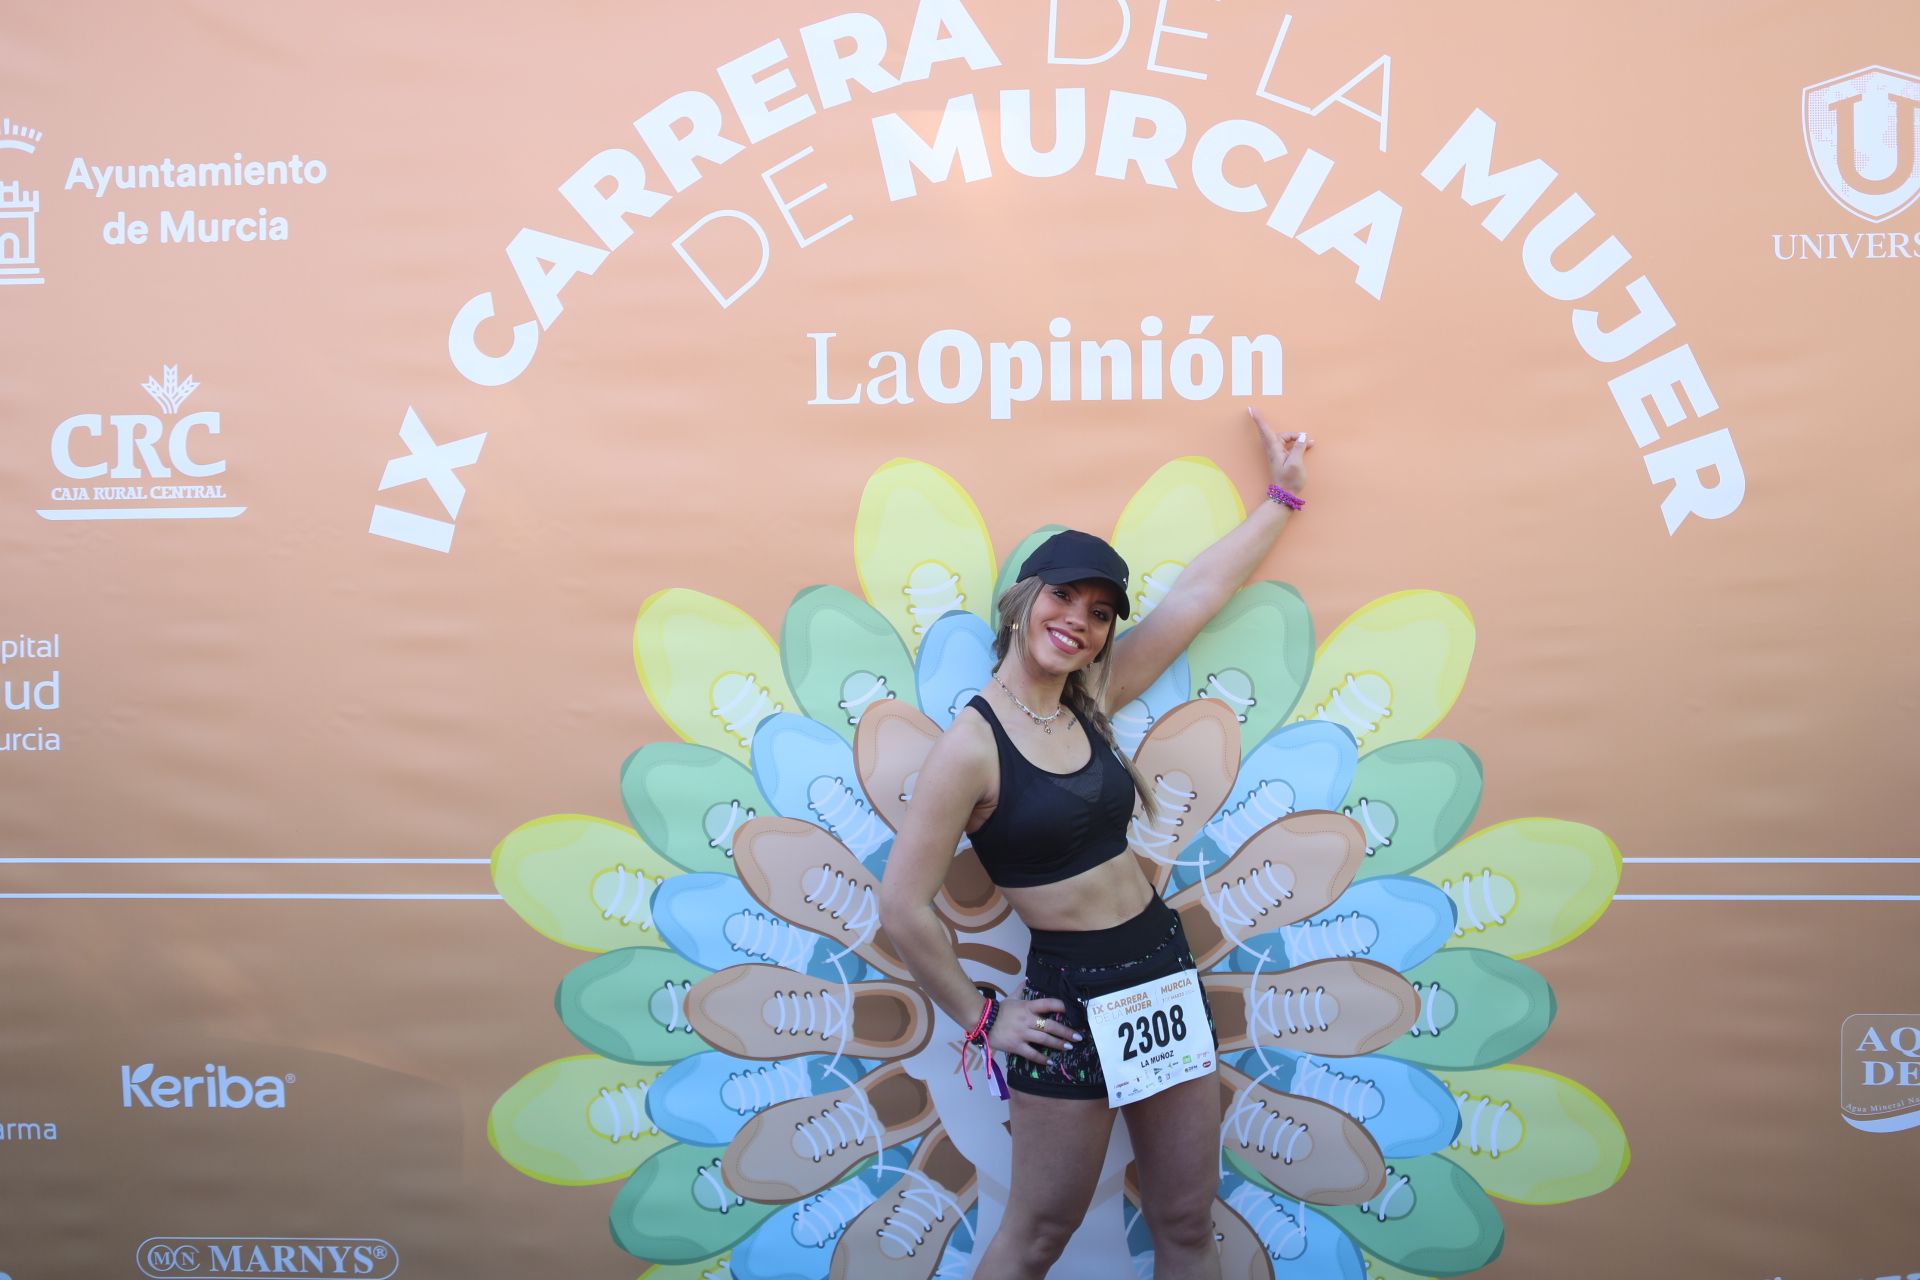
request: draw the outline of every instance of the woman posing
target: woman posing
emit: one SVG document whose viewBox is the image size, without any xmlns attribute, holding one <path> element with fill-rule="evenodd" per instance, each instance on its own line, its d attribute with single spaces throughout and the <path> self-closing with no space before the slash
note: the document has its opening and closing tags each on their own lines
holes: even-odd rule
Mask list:
<svg viewBox="0 0 1920 1280">
<path fill-rule="evenodd" d="M 1180 925 L 1127 850 L 1126 828 L 1138 797 L 1151 805 L 1147 783 L 1115 747 L 1107 715 L 1147 689 L 1243 584 L 1275 543 L 1304 485 L 1305 433 L 1278 437 L 1250 410 L 1268 457 L 1272 498 L 1191 562 L 1153 613 L 1116 640 L 1116 622 L 1128 615 L 1127 565 L 1103 540 L 1074 530 L 1055 535 L 1034 551 L 998 604 L 997 667 L 988 689 L 960 712 L 927 759 L 886 867 L 881 896 L 882 924 L 928 996 L 964 1030 L 983 1027 L 990 1049 L 1007 1054 L 1013 1153 L 1005 1218 L 972 1271 L 983 1280 L 1045 1276 L 1086 1214 L 1108 1146 L 1114 1114 L 1087 1020 L 1086 999 L 1194 967 Z M 1220 1276 L 1210 1215 L 1218 1186 L 1219 1087 L 1209 1074 L 1123 1105 L 1159 1275 L 1164 1280 Z M 962 831 L 1033 937 L 1022 997 L 995 1003 L 963 971 L 932 906 Z"/>
</svg>

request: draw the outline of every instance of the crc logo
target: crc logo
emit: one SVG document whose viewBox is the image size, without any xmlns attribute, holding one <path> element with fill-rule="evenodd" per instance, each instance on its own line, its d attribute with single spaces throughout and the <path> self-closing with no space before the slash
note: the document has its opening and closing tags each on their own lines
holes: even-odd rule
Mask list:
<svg viewBox="0 0 1920 1280">
<path fill-rule="evenodd" d="M 141 1273 L 156 1280 L 224 1280 L 241 1277 L 297 1277 L 303 1280 L 383 1280 L 396 1274 L 400 1260 L 397 1248 L 379 1238 L 181 1237 L 151 1237 L 137 1246 L 135 1259 Z"/>
<path fill-rule="evenodd" d="M 124 1064 L 121 1068 L 122 1108 L 162 1109 L 191 1108 L 230 1109 L 286 1109 L 287 1087 L 295 1082 L 295 1077 L 265 1075 L 255 1078 L 231 1071 L 226 1065 L 206 1064 L 204 1074 L 187 1076 L 157 1075 L 151 1062 L 136 1067 Z"/>
<path fill-rule="evenodd" d="M 1842 1116 L 1850 1126 L 1867 1132 L 1895 1132 L 1920 1127 L 1920 1014 L 1855 1014 L 1842 1024 Z"/>
<path fill-rule="evenodd" d="M 1803 89 L 1803 132 L 1809 158 L 1822 185 L 1836 201 L 1863 219 L 1880 223 L 1907 209 L 1920 195 L 1920 147 L 1920 77 L 1875 65 Z"/>
<path fill-rule="evenodd" d="M 142 386 L 162 413 L 76 413 L 55 426 L 49 446 L 53 468 L 67 483 L 55 484 L 49 495 L 56 505 L 38 512 L 46 520 L 231 518 L 246 508 L 224 505 L 228 497 L 222 477 L 229 467 L 221 446 L 222 423 L 220 412 L 205 410 L 182 414 L 182 406 L 202 384 L 191 375 L 180 377 L 178 366 L 165 365 L 159 378 L 149 376 Z"/>
</svg>

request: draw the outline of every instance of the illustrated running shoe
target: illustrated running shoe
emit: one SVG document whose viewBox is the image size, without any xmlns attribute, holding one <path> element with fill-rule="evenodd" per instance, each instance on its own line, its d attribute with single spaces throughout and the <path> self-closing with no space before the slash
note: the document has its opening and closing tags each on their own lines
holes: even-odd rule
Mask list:
<svg viewBox="0 0 1920 1280">
<path fill-rule="evenodd" d="M 1615 1114 L 1597 1095 L 1576 1081 L 1555 1073 L 1510 1063 L 1489 1070 L 1446 1072 L 1442 1078 L 1455 1097 L 1460 1116 L 1460 1131 L 1448 1155 L 1493 1196 L 1523 1204 L 1556 1204 L 1596 1194 L 1612 1186 L 1624 1173 L 1631 1157 L 1626 1136 Z"/>
<path fill-rule="evenodd" d="M 1193 557 L 1243 522 L 1246 514 L 1234 484 L 1217 465 L 1205 458 L 1192 456 L 1176 459 L 1161 466 L 1129 500 L 1116 523 L 1112 544 L 1130 568 L 1131 625 L 1144 620 L 1158 604 Z"/>
<path fill-rule="evenodd" d="M 821 585 L 803 589 L 789 606 L 779 637 L 784 670 L 801 710 L 850 742 L 862 712 L 876 701 L 915 697 L 913 663 L 897 633 L 872 605 L 840 587 Z"/>
<path fill-rule="evenodd" d="M 1293 813 L 1254 834 L 1222 868 L 1170 897 L 1167 904 L 1180 914 L 1197 966 L 1205 971 L 1244 940 L 1310 917 L 1345 892 L 1363 857 L 1362 839 L 1353 821 L 1341 815 L 1320 810 Z M 1268 970 L 1285 966 L 1277 955 L 1262 966 Z"/>
<path fill-rule="evenodd" d="M 1220 1200 L 1231 1214 L 1223 1214 L 1217 1204 L 1214 1216 L 1216 1234 L 1221 1236 L 1223 1276 L 1310 1280 L 1366 1280 L 1366 1266 L 1358 1246 L 1326 1217 L 1298 1200 L 1279 1195 L 1230 1171 L 1222 1176 Z M 1241 1263 L 1242 1247 L 1237 1242 L 1232 1251 L 1235 1267 L 1229 1272 L 1229 1243 L 1222 1226 L 1229 1216 L 1240 1221 L 1258 1251 Z"/>
<path fill-rule="evenodd" d="M 730 872 L 732 837 L 743 822 L 772 811 L 746 767 L 727 754 L 707 747 L 677 742 L 648 744 L 632 754 L 621 768 L 621 793 L 629 818 L 644 839 L 677 865 L 696 872 Z"/>
<path fill-rule="evenodd" d="M 861 787 L 882 820 L 895 831 L 902 823 L 925 759 L 943 730 L 923 713 L 898 701 L 875 705 L 862 719 L 854 741 L 855 765 Z M 935 902 L 936 909 L 955 926 L 979 932 L 992 927 L 1011 913 L 1011 906 L 988 877 L 974 850 L 963 840 Z"/>
<path fill-rule="evenodd" d="M 1446 1085 L 1431 1073 L 1415 1065 L 1380 1055 L 1326 1058 L 1284 1050 L 1268 1049 L 1238 1054 L 1232 1064 L 1250 1078 L 1280 1092 L 1316 1099 L 1348 1114 L 1363 1125 L 1386 1157 L 1430 1155 L 1451 1144 L 1462 1126 L 1457 1103 Z"/>
<path fill-rule="evenodd" d="M 852 953 L 892 977 L 911 984 L 912 973 L 881 927 L 879 913 L 880 882 L 842 845 L 824 830 L 804 821 L 775 817 L 755 819 L 740 830 L 735 847 L 735 860 L 742 886 L 758 901 L 786 921 L 827 939 L 832 955 Z"/>
<path fill-rule="evenodd" d="M 563 977 L 554 1002 L 562 1023 L 585 1047 L 604 1057 L 632 1063 L 670 1063 L 704 1048 L 688 1020 L 686 1001 L 690 992 L 708 971 L 670 951 L 650 948 L 625 948 L 593 957 Z"/>
<path fill-rule="evenodd" d="M 1428 863 L 1459 838 L 1471 823 L 1481 798 L 1484 778 L 1479 758 L 1462 744 L 1443 739 L 1424 738 L 1391 744 L 1363 755 L 1341 809 L 1360 823 L 1367 837 L 1368 855 L 1360 877 L 1408 873 Z"/>
<path fill-rule="evenodd" d="M 625 947 L 663 945 L 649 904 L 657 886 L 680 870 L 653 850 L 633 830 L 601 819 L 577 815 L 553 815 L 522 824 L 501 841 L 492 854 L 493 881 L 503 898 L 526 922 L 550 939 L 584 950 L 603 951 Z"/>
<path fill-rule="evenodd" d="M 686 996 L 686 1015 L 709 1045 L 740 1058 L 768 1059 L 822 1053 L 889 1060 L 909 1057 L 929 1040 L 934 1022 L 931 1007 L 917 989 L 892 982 L 831 983 L 768 965 L 735 966 L 701 979 Z"/>
<path fill-rule="evenodd" d="M 1551 1024 L 1557 1005 L 1546 980 L 1519 962 L 1493 952 L 1450 947 L 1406 973 L 1421 1001 L 1420 1015 L 1407 1032 L 1384 1050 L 1387 1054 L 1433 1068 L 1472 1069 L 1492 1066 L 1518 1057 L 1539 1040 Z"/>
<path fill-rule="evenodd" d="M 1058 524 L 1048 524 L 1033 532 L 1019 542 L 1002 561 L 995 584 L 993 597 L 996 602 L 1018 581 L 1018 570 L 1040 545 L 1055 534 L 1064 531 L 1066 527 Z M 989 616 L 997 628 L 997 613 Z"/>
<path fill-rule="evenodd" d="M 1189 701 L 1167 713 L 1152 728 L 1136 753 L 1136 764 L 1147 777 L 1158 804 L 1158 813 L 1150 817 L 1139 807 L 1128 825 L 1128 843 L 1157 892 L 1163 887 L 1186 846 L 1199 835 L 1230 790 L 1240 762 L 1238 723 L 1224 704 L 1209 700 Z"/>
<path fill-rule="evenodd" d="M 1357 1206 L 1329 1207 L 1325 1213 L 1367 1252 L 1395 1266 L 1422 1276 L 1449 1277 L 1473 1272 L 1499 1256 L 1505 1234 L 1497 1210 L 1472 1177 L 1441 1155 L 1394 1160 L 1388 1167 L 1386 1187 L 1379 1195 Z"/>
<path fill-rule="evenodd" d="M 1289 726 L 1273 733 L 1240 764 L 1232 787 L 1218 814 L 1205 827 L 1206 836 L 1229 857 L 1238 851 L 1254 834 L 1285 815 L 1298 810 L 1332 810 L 1345 793 L 1356 768 L 1357 752 L 1350 735 L 1337 726 L 1316 721 Z"/>
<path fill-rule="evenodd" d="M 732 1251 L 735 1275 L 756 1280 L 819 1280 L 830 1268 L 832 1253 L 848 1226 L 898 1180 L 909 1155 L 897 1152 L 899 1162 L 883 1169 L 877 1160 L 846 1179 L 796 1203 L 783 1205 Z"/>
<path fill-rule="evenodd" d="M 685 740 L 721 750 L 745 762 L 754 731 L 761 719 L 795 706 L 773 640 L 759 624 L 731 603 L 686 588 L 669 588 L 647 598 L 636 617 L 633 646 L 636 669 L 645 691 L 668 724 Z"/>
<path fill-rule="evenodd" d="M 915 684 L 920 708 L 942 729 L 949 727 L 957 713 L 989 683 L 994 662 L 994 628 L 973 613 L 955 611 L 934 621 L 920 646 L 915 669 Z"/>
<path fill-rule="evenodd" d="M 939 1267 L 951 1236 L 976 1199 L 976 1169 L 938 1124 L 921 1141 L 905 1171 L 880 1198 L 866 1208 L 848 1225 L 835 1249 L 829 1274 L 832 1280 L 931 1280 Z"/>
<path fill-rule="evenodd" d="M 865 1068 L 858 1059 L 843 1058 L 838 1061 L 823 1055 L 766 1061 L 738 1058 L 715 1051 L 697 1053 L 665 1069 L 646 1094 L 649 1114 L 661 1131 L 682 1142 L 698 1145 L 726 1146 L 751 1117 L 779 1103 L 841 1088 L 860 1077 Z"/>
<path fill-rule="evenodd" d="M 1230 968 L 1250 972 L 1265 955 L 1264 969 L 1301 965 L 1325 958 L 1351 956 L 1373 960 L 1403 972 L 1429 958 L 1446 944 L 1454 929 L 1454 903 L 1440 888 L 1415 877 L 1377 877 L 1352 884 L 1334 903 L 1309 919 L 1258 936 L 1229 957 Z"/>
<path fill-rule="evenodd" d="M 653 1154 L 639 1166 L 615 1196 L 609 1217 L 613 1238 L 620 1247 L 636 1257 L 671 1265 L 706 1261 L 727 1252 L 775 1211 L 776 1206 L 747 1200 L 725 1184 L 721 1168 L 723 1153 L 720 1148 L 675 1144 Z"/>
<path fill-rule="evenodd" d="M 654 914 L 662 937 L 678 953 L 709 971 L 744 963 L 767 963 L 829 979 L 867 977 L 864 964 L 856 957 L 823 944 L 816 934 L 797 927 L 758 901 L 737 876 L 715 873 L 683 873 L 664 883 L 654 895 Z M 786 819 L 756 819 L 781 823 Z"/>
<path fill-rule="evenodd" d="M 1302 693 L 1314 659 L 1314 630 L 1309 610 L 1297 591 L 1283 583 L 1262 580 L 1239 590 L 1196 637 L 1189 648 L 1192 697 L 1216 698 L 1233 708 L 1241 724 L 1242 750 L 1249 754 L 1281 724 Z M 1332 797 L 1310 807 L 1328 807 Z"/>
<path fill-rule="evenodd" d="M 1440 592 L 1417 590 L 1394 593 L 1370 602 L 1345 620 L 1323 643 L 1294 718 L 1317 719 L 1339 724 L 1351 732 L 1363 752 L 1425 735 L 1445 716 L 1463 687 L 1476 639 L 1472 616 L 1460 599 Z"/>
<path fill-rule="evenodd" d="M 892 841 L 892 830 L 875 814 L 860 786 L 851 745 L 825 726 L 798 714 L 786 713 L 766 717 L 754 734 L 751 765 L 756 784 L 779 815 L 808 822 L 825 830 L 862 860 Z"/>
<path fill-rule="evenodd" d="M 948 475 L 927 463 L 901 458 L 882 465 L 868 481 L 860 502 L 854 529 L 854 557 L 862 591 L 914 652 L 936 619 L 953 610 L 966 610 L 986 620 L 995 562 L 985 524 L 970 495 Z"/>
<path fill-rule="evenodd" d="M 658 1066 L 636 1066 L 587 1055 L 556 1060 L 536 1069 L 508 1088 L 489 1110 L 488 1141 L 505 1162 L 532 1178 L 559 1185 L 587 1185 L 627 1177 L 645 1158 L 673 1140 L 654 1125 L 647 1108 L 648 1090 L 666 1068 Z"/>
<path fill-rule="evenodd" d="M 1127 756 L 1134 755 L 1152 726 L 1175 707 L 1188 700 L 1189 669 L 1186 655 L 1182 654 L 1176 658 L 1149 687 L 1110 716 L 1110 725 L 1113 730 L 1116 744 Z"/>
<path fill-rule="evenodd" d="M 1558 947 L 1588 929 L 1610 905 L 1621 878 L 1621 857 L 1617 846 L 1601 832 L 1587 825 L 1548 818 L 1524 818 L 1486 827 L 1421 868 L 1419 875 L 1445 891 L 1459 909 L 1455 944 L 1495 951 L 1518 959 Z"/>
<path fill-rule="evenodd" d="M 896 1061 L 829 1095 L 790 1099 L 753 1116 L 729 1143 L 723 1165 L 727 1183 L 748 1198 L 784 1202 L 812 1195 L 844 1177 L 863 1161 L 920 1136 L 939 1121 L 928 1087 Z"/>
<path fill-rule="evenodd" d="M 1226 1152 L 1281 1192 L 1320 1204 L 1356 1204 L 1379 1193 L 1385 1185 L 1385 1164 L 1377 1145 L 1356 1119 L 1316 1099 L 1279 1093 L 1222 1062 L 1218 1070 L 1223 1100 L 1222 1146 Z"/>
<path fill-rule="evenodd" d="M 1420 1012 L 1420 998 L 1406 979 L 1384 966 L 1362 959 L 1327 960 L 1274 974 L 1210 973 L 1201 982 L 1215 1014 L 1219 1049 L 1223 1054 L 1251 1048 L 1277 1047 L 1331 1056 L 1369 1054 L 1392 1043 L 1413 1025 Z"/>
</svg>

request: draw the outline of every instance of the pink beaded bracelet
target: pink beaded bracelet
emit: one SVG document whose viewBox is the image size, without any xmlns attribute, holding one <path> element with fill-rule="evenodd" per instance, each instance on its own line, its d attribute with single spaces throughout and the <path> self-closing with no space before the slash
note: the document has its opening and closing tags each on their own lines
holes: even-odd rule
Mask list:
<svg viewBox="0 0 1920 1280">
<path fill-rule="evenodd" d="M 1304 500 L 1293 494 L 1276 484 L 1270 484 L 1267 491 L 1269 499 L 1294 511 L 1298 511 L 1304 507 Z"/>
</svg>

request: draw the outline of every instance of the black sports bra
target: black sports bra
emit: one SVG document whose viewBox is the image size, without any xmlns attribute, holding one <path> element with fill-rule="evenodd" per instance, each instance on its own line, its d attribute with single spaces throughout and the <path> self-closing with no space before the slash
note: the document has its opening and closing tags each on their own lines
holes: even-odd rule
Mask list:
<svg viewBox="0 0 1920 1280">
<path fill-rule="evenodd" d="M 994 733 L 999 761 L 999 798 L 995 809 L 969 839 L 989 877 L 1000 887 L 1024 887 L 1061 881 L 1123 854 L 1127 848 L 1126 828 L 1137 798 L 1130 775 L 1114 751 L 1093 734 L 1089 762 L 1069 774 L 1056 774 L 1035 766 L 1016 748 L 985 698 L 976 696 L 967 704 L 979 711 Z"/>
</svg>

